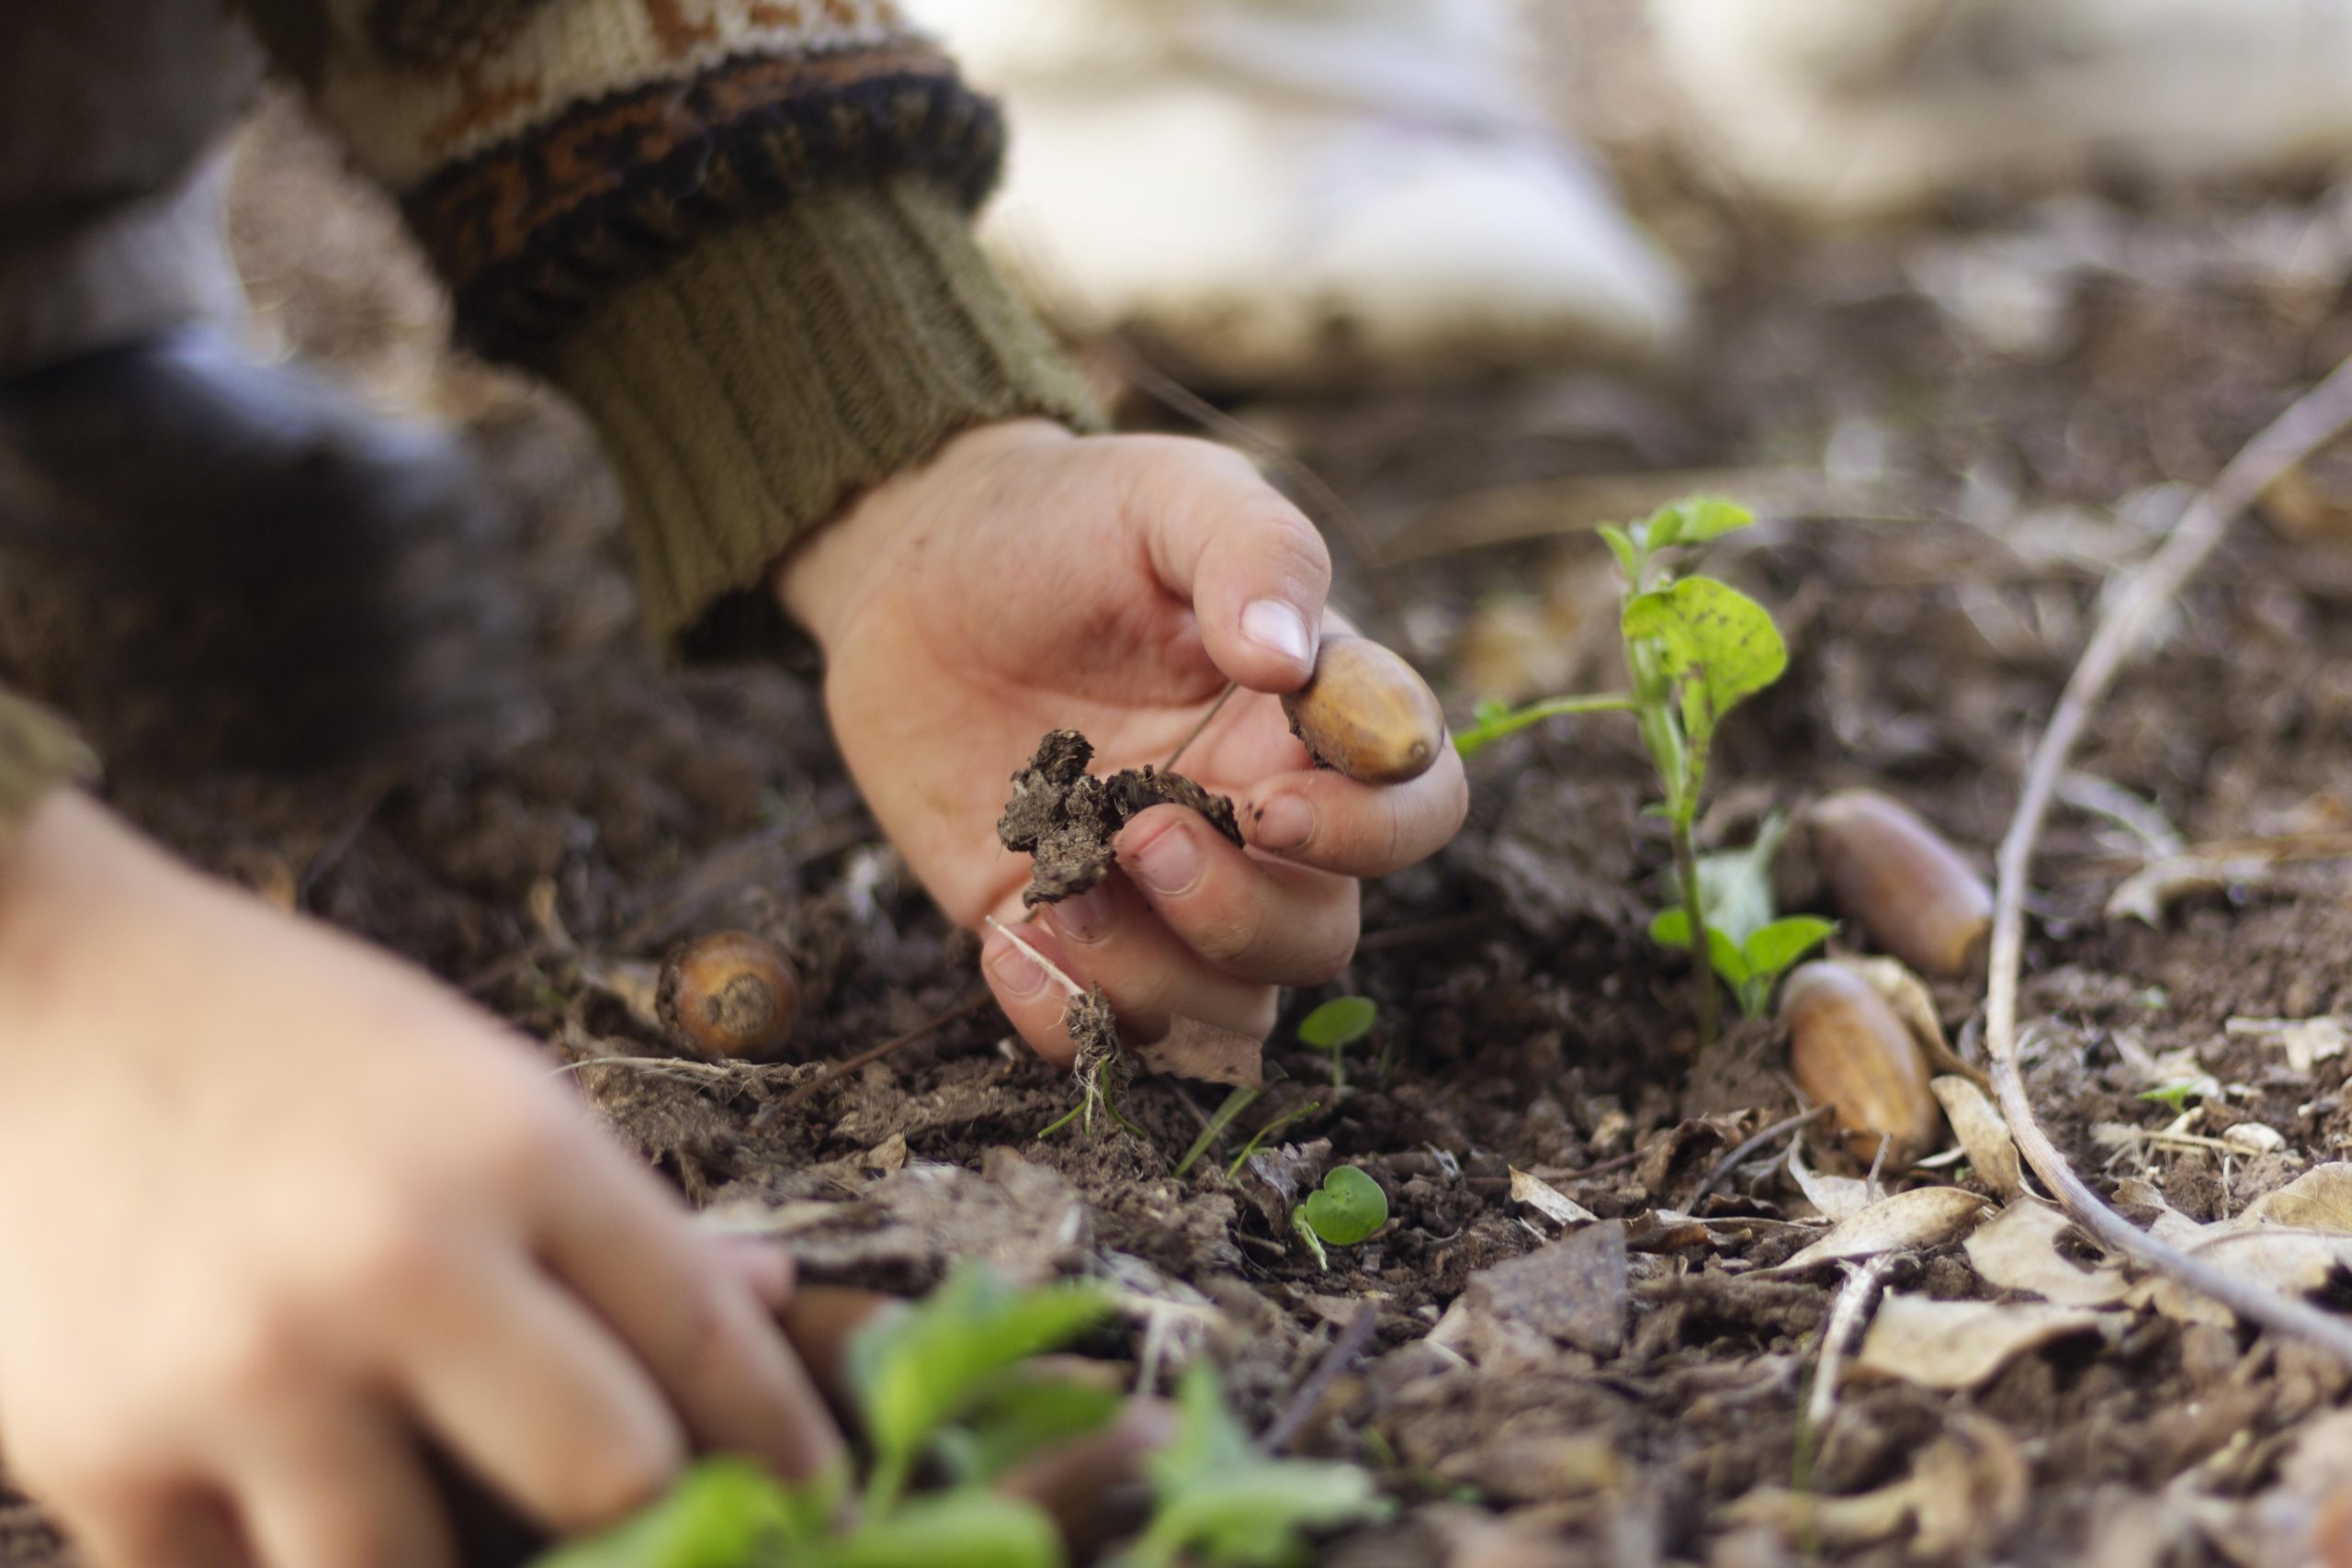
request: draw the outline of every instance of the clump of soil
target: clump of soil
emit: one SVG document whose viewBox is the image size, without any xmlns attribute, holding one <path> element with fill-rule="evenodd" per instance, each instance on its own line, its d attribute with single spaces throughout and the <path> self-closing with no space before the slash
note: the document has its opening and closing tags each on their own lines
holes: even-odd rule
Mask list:
<svg viewBox="0 0 2352 1568">
<path fill-rule="evenodd" d="M 1030 853 L 1035 864 L 1023 901 L 1030 907 L 1060 901 L 1092 889 L 1109 874 L 1115 858 L 1113 841 L 1131 818 L 1154 807 L 1177 804 L 1198 812 L 1238 847 L 1244 843 L 1231 798 L 1212 795 L 1190 777 L 1145 766 L 1098 778 L 1087 773 L 1095 749 L 1080 731 L 1064 729 L 1047 732 L 1029 763 L 1012 775 L 1013 793 L 998 825 L 999 839 L 1009 851 Z"/>
</svg>

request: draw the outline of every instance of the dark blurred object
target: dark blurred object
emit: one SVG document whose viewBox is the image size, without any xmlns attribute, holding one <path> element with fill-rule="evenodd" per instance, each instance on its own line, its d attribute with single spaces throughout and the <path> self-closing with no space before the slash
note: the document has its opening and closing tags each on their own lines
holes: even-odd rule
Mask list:
<svg viewBox="0 0 2352 1568">
<path fill-rule="evenodd" d="M 256 363 L 218 330 L 195 326 L 146 343 L 105 350 L 0 385 L 0 669 L 80 720 L 110 763 L 143 767 L 220 764 L 294 771 L 355 761 L 441 736 L 493 737 L 527 730 L 537 721 L 519 681 L 526 627 L 499 570 L 511 525 L 458 440 L 437 427 L 376 415 L 334 384 L 301 370 Z"/>
</svg>

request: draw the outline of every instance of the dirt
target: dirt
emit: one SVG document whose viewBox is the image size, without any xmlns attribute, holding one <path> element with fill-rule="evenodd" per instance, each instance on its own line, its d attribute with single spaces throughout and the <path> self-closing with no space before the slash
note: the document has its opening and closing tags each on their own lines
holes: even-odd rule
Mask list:
<svg viewBox="0 0 2352 1568">
<path fill-rule="evenodd" d="M 1231 798 L 1212 794 L 1189 777 L 1147 766 L 1099 777 L 1086 772 L 1095 750 L 1080 732 L 1064 729 L 1046 733 L 1030 761 L 1012 775 L 1012 793 L 996 829 L 1005 850 L 1033 856 L 1033 873 L 1023 901 L 1032 908 L 1080 895 L 1099 885 L 1115 866 L 1115 836 L 1136 816 L 1157 806 L 1172 805 L 1193 810 L 1238 848 L 1244 842 Z"/>
<path fill-rule="evenodd" d="M 2254 1509 L 2292 1509 L 2295 1443 L 2352 1391 L 2347 1369 L 2273 1336 L 2136 1310 L 2018 1355 L 1971 1390 L 1849 1381 L 1823 1427 L 1801 1417 L 1840 1270 L 1761 1276 L 1821 1233 L 1775 1142 L 1692 1196 L 1730 1148 L 1800 1108 L 1769 1026 L 1697 1051 L 1681 961 L 1645 939 L 1668 858 L 1636 737 L 1617 718 L 1561 722 L 1479 756 L 1469 827 L 1435 862 L 1367 888 L 1363 949 L 1332 987 L 1293 997 L 1267 1055 L 1271 1086 L 1208 1156 L 1177 1169 L 1220 1095 L 1147 1077 L 1118 1097 L 1127 1119 L 1039 1139 L 1074 1093 L 978 1008 L 789 1105 L 829 1061 L 915 1029 L 971 998 L 976 941 L 944 922 L 862 813 L 806 680 L 775 667 L 664 671 L 634 638 L 610 485 L 577 418 L 544 394 L 439 354 L 406 262 L 335 247 L 368 208 L 280 118 L 248 154 L 240 240 L 273 261 L 272 328 L 388 395 L 458 417 L 524 525 L 511 575 L 539 627 L 531 678 L 549 721 L 537 737 L 349 775 L 284 782 L 212 773 L 118 777 L 115 801 L 188 856 L 419 960 L 548 1043 L 594 1104 L 698 1204 L 754 1205 L 815 1278 L 910 1292 L 969 1252 L 1024 1279 L 1090 1269 L 1118 1280 L 1135 1311 L 1122 1350 L 1157 1371 L 1194 1351 L 1221 1359 L 1249 1419 L 1270 1424 L 1365 1303 L 1372 1341 L 1305 1423 L 1296 1448 L 1374 1465 L 1405 1522 L 1327 1545 L 1331 1564 L 1438 1563 L 1502 1520 L 1538 1563 L 2096 1563 L 2105 1568 L 2241 1562 Z M 2054 222 L 2047 207 L 1906 231 L 1812 239 L 1686 195 L 1658 216 L 1710 277 L 1702 361 L 1660 380 L 1581 371 L 1230 410 L 1322 476 L 1345 604 L 1430 672 L 1457 715 L 1476 697 L 1607 682 L 1611 626 L 1594 494 L 1673 496 L 1695 484 L 1788 498 L 1713 561 L 1776 612 L 1792 649 L 1790 674 L 1726 725 L 1703 835 L 1741 844 L 1765 815 L 1851 784 L 1881 788 L 1924 813 L 1981 865 L 2007 821 L 2022 760 L 2110 585 L 2243 440 L 2352 346 L 2352 301 L 2254 243 L 2279 216 L 2333 211 L 2334 192 L 2080 195 L 2127 259 L 2064 274 L 2057 333 L 2025 354 L 1925 288 L 1925 259 Z M 2351 1059 L 2301 1067 L 2229 1021 L 2352 1014 L 2352 893 L 2341 860 L 2305 859 L 2188 897 L 2154 927 L 2101 913 L 2147 844 L 2109 813 L 2067 805 L 2039 863 L 2027 963 L 2028 1086 L 2064 1154 L 2105 1190 L 2141 1178 L 2189 1219 L 2220 1218 L 2352 1145 Z M 2344 833 L 2352 814 L 2352 493 L 2325 488 L 2319 498 L 2242 525 L 2098 715 L 2068 801 L 2137 796 L 2139 818 L 2188 843 Z M 778 941 L 804 976 L 803 1065 L 726 1068 L 680 1062 L 592 976 L 722 926 Z M 1318 1272 L 1286 1233 L 1279 1192 L 1237 1154 L 1260 1126 L 1294 1114 L 1275 1140 L 1295 1162 L 1356 1164 L 1387 1190 L 1392 1225 Z M 1562 1274 L 1560 1316 L 1481 1330 L 1470 1355 L 1430 1340 L 1458 1303 L 1509 1303 L 1517 1268 L 1564 1229 L 1513 1190 L 1519 1171 L 1619 1229 L 1623 1249 Z M 2101 1140 L 2172 1123 L 2142 1066 L 2177 1051 L 2217 1081 L 2189 1145 Z M 1348 1053 L 1345 1087 L 1289 1031 L 1319 1000 L 1353 992 L 1378 1001 L 1374 1035 Z M 1883 1287 L 1943 1301 L 2002 1299 L 1955 1241 L 1903 1255 Z M 1981 998 L 1951 983 L 1935 999 L 1964 1052 Z M 0 1534 L 0 1557 L 40 1560 L 39 1526 L 20 1514 Z M 2235 1153 L 2217 1134 L 2248 1122 L 2276 1130 L 2278 1147 Z M 1816 1139 L 1815 1169 L 1861 1174 Z M 1975 1180 L 1951 1165 L 1894 1179 Z"/>
</svg>

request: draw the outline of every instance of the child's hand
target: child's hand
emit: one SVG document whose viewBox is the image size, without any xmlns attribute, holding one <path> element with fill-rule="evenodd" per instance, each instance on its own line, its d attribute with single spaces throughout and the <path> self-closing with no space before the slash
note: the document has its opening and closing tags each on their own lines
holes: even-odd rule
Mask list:
<svg viewBox="0 0 2352 1568">
<path fill-rule="evenodd" d="M 776 581 L 786 604 L 827 649 L 829 709 L 843 754 L 882 824 L 952 919 L 1018 918 L 1029 862 L 999 848 L 994 831 L 1012 774 L 1049 728 L 1076 728 L 1096 744 L 1098 771 L 1165 761 L 1231 679 L 1245 688 L 1184 754 L 1179 770 L 1235 798 L 1251 852 L 1238 850 L 1193 812 L 1164 807 L 1140 816 L 1120 836 L 1120 874 L 1024 930 L 1023 936 L 1079 980 L 1100 982 L 1131 1031 L 1149 1040 L 1181 1015 L 1263 1038 L 1274 1021 L 1278 986 L 1325 982 L 1348 962 L 1358 936 L 1358 878 L 1386 874 L 1431 854 L 1456 832 L 1467 807 L 1464 771 L 1450 747 L 1433 770 L 1407 785 L 1375 789 L 1311 767 L 1272 694 L 1297 689 L 1310 673 L 1329 579 L 1329 560 L 1313 526 L 1231 451 L 1170 437 L 1074 437 L 1055 425 L 1031 422 L 988 427 L 954 440 L 929 466 L 876 490 L 783 564 Z M 1025 1038 L 1052 1059 L 1068 1062 L 1075 1049 L 1059 1022 L 1067 997 L 999 934 L 984 950 L 988 982 Z"/>
<path fill-rule="evenodd" d="M 790 1280 L 782 1259 L 727 1250 L 571 1108 L 548 1071 L 487 1019 L 394 961 L 182 871 L 80 796 L 58 794 L 0 862 L 0 1447 L 10 1480 L 46 1504 L 104 1568 L 198 1563 L 448 1565 L 452 1543 L 416 1443 L 425 1434 L 528 1515 L 557 1529 L 601 1523 L 659 1492 L 691 1446 L 741 1450 L 804 1474 L 838 1453 L 838 1438 L 769 1317 Z"/>
</svg>

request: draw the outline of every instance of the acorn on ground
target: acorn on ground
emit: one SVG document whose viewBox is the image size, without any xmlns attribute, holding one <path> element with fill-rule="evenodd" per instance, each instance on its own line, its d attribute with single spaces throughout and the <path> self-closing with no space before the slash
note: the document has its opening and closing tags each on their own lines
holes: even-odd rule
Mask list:
<svg viewBox="0 0 2352 1568">
<path fill-rule="evenodd" d="M 1991 890 L 1951 844 L 1918 815 L 1882 793 L 1853 789 L 1826 797 L 1806 814 L 1813 857 L 1837 907 L 1859 924 L 1875 944 L 1922 974 L 1940 978 L 1962 978 L 1983 968 L 1995 912 Z"/>
<path fill-rule="evenodd" d="M 781 1058 L 791 1041 L 800 1009 L 800 984 L 788 959 L 775 944 L 750 932 L 727 931 L 703 936 L 676 948 L 664 962 L 656 998 L 656 1011 L 673 1045 L 706 1060 L 764 1063 Z"/>
<path fill-rule="evenodd" d="M 1792 1068 L 1799 1085 L 1815 1103 L 1829 1105 L 1847 1150 L 1865 1165 L 1875 1160 L 1883 1140 L 1888 1168 L 1898 1168 L 1932 1151 L 1943 1124 L 1924 1054 L 1908 1028 L 1873 986 L 1835 962 L 1818 961 L 1800 966 L 1784 982 L 1779 1014 L 1791 1032 Z"/>
<path fill-rule="evenodd" d="M 1358 782 L 1377 784 L 1403 784 L 1419 777 L 1435 764 L 1445 743 L 1444 716 L 1435 694 L 1408 662 L 1392 651 L 1362 637 L 1341 634 L 1326 637 L 1307 686 L 1281 699 L 1293 729 L 1317 761 Z"/>
</svg>

